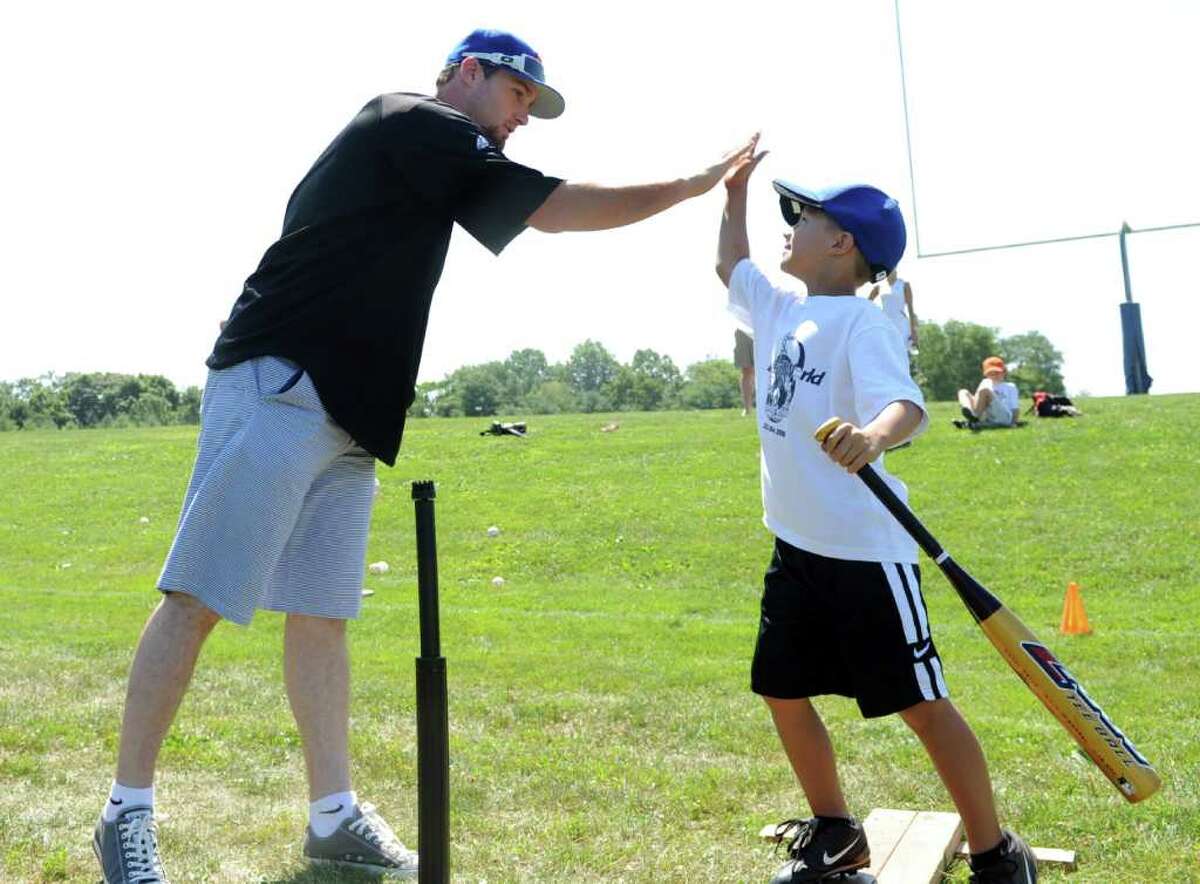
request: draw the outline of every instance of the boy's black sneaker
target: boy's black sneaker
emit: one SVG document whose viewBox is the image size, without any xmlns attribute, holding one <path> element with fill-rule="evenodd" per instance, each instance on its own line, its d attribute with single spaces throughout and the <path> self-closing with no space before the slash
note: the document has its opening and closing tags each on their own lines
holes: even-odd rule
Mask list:
<svg viewBox="0 0 1200 884">
<path fill-rule="evenodd" d="M 861 825 L 854 819 L 832 821 L 814 818 L 786 820 L 776 827 L 776 838 L 781 843 L 785 842 L 789 860 L 776 872 L 770 884 L 794 884 L 817 881 L 842 873 L 850 872 L 868 866 L 870 862 L 869 846 Z"/>
<path fill-rule="evenodd" d="M 1009 830 L 1004 830 L 1002 834 L 1003 853 L 998 861 L 982 869 L 973 869 L 969 880 L 970 884 L 1036 884 L 1037 878 L 1036 859 L 1031 849 L 1019 836 Z"/>
</svg>

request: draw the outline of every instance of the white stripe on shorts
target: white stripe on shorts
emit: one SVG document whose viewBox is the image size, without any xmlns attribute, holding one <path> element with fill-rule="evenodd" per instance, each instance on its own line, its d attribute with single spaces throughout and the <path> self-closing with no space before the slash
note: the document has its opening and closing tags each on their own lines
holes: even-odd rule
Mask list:
<svg viewBox="0 0 1200 884">
<path fill-rule="evenodd" d="M 914 669 L 916 680 L 921 691 L 922 697 L 926 700 L 932 700 L 937 699 L 930 678 L 926 663 L 922 661 L 914 664 Z"/>
<path fill-rule="evenodd" d="M 919 639 L 925 639 L 930 635 L 926 609 L 916 575 L 911 564 L 907 563 L 898 563 L 897 567 L 901 569 L 904 580 L 907 584 L 909 596 L 917 613 Z"/>
<path fill-rule="evenodd" d="M 945 697 L 949 696 L 949 691 L 944 681 L 942 668 L 939 657 L 935 656 L 930 659 L 929 663 L 933 668 L 939 697 Z"/>
<path fill-rule="evenodd" d="M 906 642 L 910 644 L 916 644 L 927 632 L 927 627 L 919 634 L 914 618 L 914 609 L 920 610 L 920 606 L 913 604 L 901 580 L 899 571 L 896 563 L 880 563 L 890 587 L 897 610 L 903 626 Z"/>
</svg>

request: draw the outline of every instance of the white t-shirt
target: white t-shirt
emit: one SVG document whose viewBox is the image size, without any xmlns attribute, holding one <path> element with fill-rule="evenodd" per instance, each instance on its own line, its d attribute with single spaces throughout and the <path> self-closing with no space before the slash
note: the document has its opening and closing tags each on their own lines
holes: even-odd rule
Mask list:
<svg viewBox="0 0 1200 884">
<path fill-rule="evenodd" d="M 871 302 L 850 296 L 803 296 L 774 286 L 748 258 L 735 266 L 729 287 L 729 310 L 754 331 L 757 411 L 762 451 L 761 470 L 765 525 L 778 537 L 795 547 L 832 558 L 861 561 L 917 562 L 917 545 L 858 477 L 833 462 L 813 438 L 814 429 L 834 415 L 861 427 L 871 421 L 890 403 L 905 399 L 924 409 L 922 392 L 908 375 L 905 349 L 890 323 Z M 905 484 L 885 471 L 882 457 L 872 466 L 902 501 L 907 499 Z M 928 426 L 925 414 L 914 436 Z"/>
<path fill-rule="evenodd" d="M 1018 388 L 1012 382 L 1004 381 L 997 384 L 990 378 L 985 377 L 980 384 L 981 388 L 991 389 L 994 395 L 985 414 L 980 417 L 984 422 L 1003 425 L 1008 425 L 1014 423 L 1014 412 L 1020 409 L 1020 401 Z"/>
<path fill-rule="evenodd" d="M 906 311 L 906 306 L 904 297 L 905 281 L 897 277 L 890 290 L 881 292 L 880 305 L 883 312 L 897 329 L 906 347 L 910 344 L 911 334 L 911 324 Z"/>
</svg>

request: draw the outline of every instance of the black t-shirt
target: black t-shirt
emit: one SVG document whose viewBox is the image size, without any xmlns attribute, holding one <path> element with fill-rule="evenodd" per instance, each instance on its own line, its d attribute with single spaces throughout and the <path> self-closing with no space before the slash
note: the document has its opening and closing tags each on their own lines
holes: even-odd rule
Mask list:
<svg viewBox="0 0 1200 884">
<path fill-rule="evenodd" d="M 255 356 L 274 355 L 295 361 L 310 375 L 329 414 L 358 444 L 387 464 L 394 464 L 414 390 L 432 295 L 442 271 L 454 221 L 497 255 L 525 227 L 525 222 L 561 181 L 508 160 L 471 119 L 448 105 L 426 96 L 397 93 L 379 96 L 366 105 L 317 160 L 289 199 L 281 238 L 267 250 L 255 272 L 248 279 L 206 364 L 213 369 L 225 368 Z"/>
</svg>

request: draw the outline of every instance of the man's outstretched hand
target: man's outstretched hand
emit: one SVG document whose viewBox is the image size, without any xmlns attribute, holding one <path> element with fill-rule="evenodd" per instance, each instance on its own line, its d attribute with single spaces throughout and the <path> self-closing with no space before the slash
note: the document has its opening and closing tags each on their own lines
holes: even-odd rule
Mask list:
<svg viewBox="0 0 1200 884">
<path fill-rule="evenodd" d="M 689 180 L 691 195 L 698 196 L 709 191 L 722 179 L 728 180 L 727 175 L 749 162 L 752 168 L 765 153 L 756 156 L 754 152 L 759 138 L 759 133 L 755 133 L 746 143 L 725 154 L 720 161 Z"/>
</svg>

